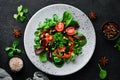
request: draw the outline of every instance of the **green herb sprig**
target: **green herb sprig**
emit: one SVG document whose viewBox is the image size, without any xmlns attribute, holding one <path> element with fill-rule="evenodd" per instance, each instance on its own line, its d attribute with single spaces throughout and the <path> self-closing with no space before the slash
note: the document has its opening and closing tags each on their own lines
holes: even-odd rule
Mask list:
<svg viewBox="0 0 120 80">
<path fill-rule="evenodd" d="M 101 80 L 102 78 L 102 80 L 105 79 L 107 76 L 107 71 L 101 68 L 100 64 L 98 64 L 98 66 L 100 70 L 99 76 Z"/>
<path fill-rule="evenodd" d="M 118 38 L 115 43 L 114 47 L 119 51 L 120 51 L 120 38 Z"/>
<path fill-rule="evenodd" d="M 6 47 L 5 50 L 6 51 L 8 52 L 8 56 L 11 57 L 13 57 L 14 53 L 20 54 L 22 51 L 21 50 L 16 48 L 19 44 L 19 42 L 18 41 L 14 41 L 12 45 L 12 47 Z"/>
<path fill-rule="evenodd" d="M 22 22 L 24 22 L 26 20 L 26 16 L 24 16 L 27 12 L 28 14 L 28 8 L 26 8 L 21 5 L 20 6 L 19 5 L 17 9 L 18 13 L 13 15 L 14 19 L 18 20 L 18 19 Z"/>
</svg>

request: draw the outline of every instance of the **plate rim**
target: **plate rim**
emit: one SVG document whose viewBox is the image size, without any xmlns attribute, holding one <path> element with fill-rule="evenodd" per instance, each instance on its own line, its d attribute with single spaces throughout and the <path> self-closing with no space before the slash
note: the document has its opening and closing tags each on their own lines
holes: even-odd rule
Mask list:
<svg viewBox="0 0 120 80">
<path fill-rule="evenodd" d="M 65 76 L 73 74 L 79 71 L 86 66 L 92 57 L 94 53 L 96 46 L 96 34 L 95 29 L 92 22 L 91 21 L 88 17 L 83 11 L 76 7 L 72 5 L 60 3 L 56 4 L 52 4 L 45 6 L 41 8 L 36 12 L 34 13 L 28 22 L 25 28 L 24 33 L 24 40 L 23 38 L 24 45 L 25 53 L 30 61 L 35 67 L 41 71 L 46 73 L 50 75 L 59 76 Z M 53 6 L 65 6 L 72 7 L 79 11 L 80 11 L 86 15 L 86 16 L 89 20 L 93 28 L 94 35 L 95 39 L 94 47 L 91 55 L 90 56 L 90 57 L 86 63 L 80 68 L 79 69 L 74 71 L 70 73 L 64 74 L 58 74 L 60 75 L 56 74 L 53 74 L 45 71 L 37 67 L 31 60 L 28 56 L 27 53 L 25 45 L 25 37 L 27 33 L 26 32 L 28 28 L 28 26 L 33 18 L 40 12 L 45 9 Z"/>
</svg>

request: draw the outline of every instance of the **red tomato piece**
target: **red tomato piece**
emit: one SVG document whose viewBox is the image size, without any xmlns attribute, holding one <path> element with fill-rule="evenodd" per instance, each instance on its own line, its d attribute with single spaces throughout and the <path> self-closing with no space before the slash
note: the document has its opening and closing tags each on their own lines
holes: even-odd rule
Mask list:
<svg viewBox="0 0 120 80">
<path fill-rule="evenodd" d="M 75 33 L 75 28 L 71 26 L 71 27 L 66 28 L 66 33 L 69 35 L 74 35 Z"/>
<path fill-rule="evenodd" d="M 64 30 L 64 23 L 62 22 L 60 22 L 56 24 L 55 29 L 56 31 L 61 32 Z"/>
</svg>

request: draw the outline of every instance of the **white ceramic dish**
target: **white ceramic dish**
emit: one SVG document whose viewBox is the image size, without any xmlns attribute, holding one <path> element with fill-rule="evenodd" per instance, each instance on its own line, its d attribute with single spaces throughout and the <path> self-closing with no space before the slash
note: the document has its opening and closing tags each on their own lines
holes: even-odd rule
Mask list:
<svg viewBox="0 0 120 80">
<path fill-rule="evenodd" d="M 67 75 L 71 74 L 79 70 L 85 66 L 88 62 L 93 54 L 95 47 L 96 42 L 96 38 L 94 28 L 91 22 L 87 16 L 80 10 L 72 6 L 64 4 L 52 4 L 54 5 L 50 5 L 41 9 L 32 16 L 32 17 L 28 23 L 25 30 L 24 37 L 24 44 L 26 52 L 27 55 L 30 60 L 36 67 L 44 72 L 49 74 L 54 75 L 60 76 Z M 60 68 L 58 68 L 53 64 L 49 62 L 43 63 L 39 60 L 39 57 L 35 55 L 34 49 L 33 44 L 34 46 L 34 32 L 35 32 L 37 27 L 38 27 L 39 22 L 43 22 L 45 19 L 46 18 L 51 18 L 53 14 L 58 14 L 60 18 L 61 17 L 62 17 L 63 12 L 65 11 L 68 10 L 72 12 L 73 14 L 74 19 L 78 21 L 80 25 L 79 31 L 83 33 L 86 37 L 87 39 L 87 43 L 83 48 L 82 54 L 76 57 L 76 62 L 74 63 L 64 64 L 64 66 Z"/>
</svg>

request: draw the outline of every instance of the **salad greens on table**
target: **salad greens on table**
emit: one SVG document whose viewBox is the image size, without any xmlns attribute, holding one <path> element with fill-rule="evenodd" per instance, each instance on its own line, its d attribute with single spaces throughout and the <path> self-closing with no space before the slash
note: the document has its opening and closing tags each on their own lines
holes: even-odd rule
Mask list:
<svg viewBox="0 0 120 80">
<path fill-rule="evenodd" d="M 35 54 L 39 56 L 40 61 L 43 62 L 49 61 L 54 63 L 56 67 L 62 67 L 64 65 L 65 61 L 66 63 L 73 62 L 75 61 L 75 57 L 82 53 L 82 48 L 87 42 L 87 40 L 85 36 L 76 29 L 79 28 L 79 25 L 77 21 L 73 19 L 73 17 L 70 11 L 65 11 L 62 18 L 59 18 L 57 14 L 53 14 L 53 18 L 46 18 L 44 22 L 43 23 L 39 23 L 38 27 L 34 34 L 35 35 L 34 39 L 35 45 L 34 44 Z"/>
<path fill-rule="evenodd" d="M 23 52 L 21 50 L 16 48 L 19 44 L 19 42 L 18 41 L 14 41 L 12 45 L 12 47 L 7 47 L 6 46 L 5 51 L 9 52 L 8 55 L 9 57 L 13 57 L 14 53 L 15 53 L 19 54 Z"/>
<path fill-rule="evenodd" d="M 100 70 L 99 76 L 101 80 L 102 78 L 102 80 L 105 79 L 107 76 L 107 71 L 101 68 L 100 64 L 98 64 L 98 66 Z"/>
<path fill-rule="evenodd" d="M 28 8 L 24 7 L 21 5 L 19 7 L 18 5 L 17 11 L 18 13 L 13 15 L 14 19 L 17 20 L 19 19 L 22 23 L 23 22 L 27 19 L 26 18 L 25 14 L 28 13 Z"/>
</svg>

